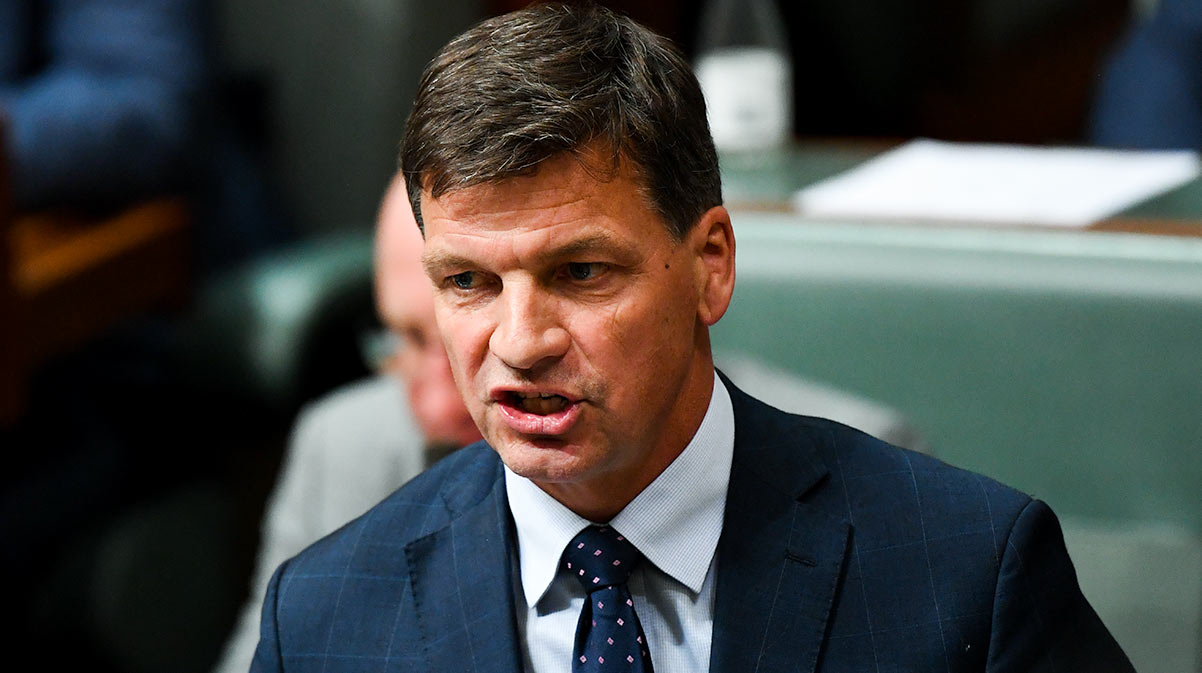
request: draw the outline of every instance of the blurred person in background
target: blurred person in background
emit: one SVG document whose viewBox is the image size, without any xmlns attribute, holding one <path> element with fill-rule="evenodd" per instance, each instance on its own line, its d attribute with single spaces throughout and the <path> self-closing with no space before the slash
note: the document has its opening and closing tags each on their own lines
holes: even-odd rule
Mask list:
<svg viewBox="0 0 1202 673">
<path fill-rule="evenodd" d="M 216 53 L 209 4 L 203 0 L 6 0 L 0 4 L 0 117 L 5 120 L 13 206 L 19 211 L 66 207 L 101 213 L 156 195 L 179 194 L 191 197 L 196 269 L 203 275 L 255 255 L 292 238 L 290 228 L 250 148 L 254 141 L 239 135 L 248 102 L 229 97 Z"/>
<path fill-rule="evenodd" d="M 13 204 L 17 212 L 56 207 L 102 213 L 154 195 L 184 188 L 189 173 L 187 151 L 197 131 L 205 65 L 198 0 L 6 0 L 0 3 L 0 116 L 3 120 Z M 0 498 L 6 552 L 0 556 L 4 570 L 25 575 L 43 569 L 48 555 L 71 534 L 102 517 L 128 498 L 140 458 L 131 455 L 129 432 L 145 418 L 115 420 L 119 412 L 131 404 L 126 394 L 149 379 L 161 378 L 161 337 L 156 330 L 143 330 L 127 341 L 60 358 L 38 374 L 32 384 L 30 411 L 9 438 L 16 447 Z"/>
<path fill-rule="evenodd" d="M 93 207 L 121 205 L 180 186 L 185 176 L 186 151 L 197 128 L 196 99 L 201 92 L 205 66 L 200 4 L 194 0 L 6 0 L 0 4 L 0 113 L 6 118 L 14 205 L 20 210 L 67 205 Z"/>
<path fill-rule="evenodd" d="M 1105 69 L 1094 104 L 1090 130 L 1091 140 L 1098 145 L 1138 149 L 1202 149 L 1202 3 L 1198 0 L 1160 0 L 1152 15 L 1136 22 L 1121 43 Z"/>
<path fill-rule="evenodd" d="M 363 512 L 448 452 L 481 438 L 457 391 L 434 317 L 433 293 L 420 265 L 422 236 L 413 217 L 402 178 L 396 177 L 389 187 L 378 211 L 375 248 L 376 308 L 394 348 L 382 358 L 379 375 L 342 387 L 310 405 L 299 415 L 262 523 L 260 545 L 251 590 L 236 627 L 215 670 L 219 673 L 242 673 L 248 670 L 258 640 L 261 599 L 273 570 L 286 559 Z"/>
<path fill-rule="evenodd" d="M 182 196 L 188 202 L 195 283 L 199 285 L 220 271 L 290 239 L 289 227 L 234 116 L 243 102 L 227 98 L 210 28 L 210 4 L 204 0 L 4 0 L 0 2 L 0 116 L 15 212 L 65 209 L 101 219 L 141 201 L 165 195 Z M 12 595 L 20 611 L 22 602 L 37 600 L 43 580 L 76 538 L 116 517 L 122 508 L 202 474 L 211 458 L 186 446 L 183 416 L 193 412 L 184 401 L 183 384 L 171 366 L 179 315 L 165 312 L 138 316 L 71 353 L 57 357 L 31 374 L 28 411 L 2 438 L 12 460 L 0 484 L 0 572 L 25 579 Z M 161 451 L 167 441 L 176 451 Z"/>
</svg>

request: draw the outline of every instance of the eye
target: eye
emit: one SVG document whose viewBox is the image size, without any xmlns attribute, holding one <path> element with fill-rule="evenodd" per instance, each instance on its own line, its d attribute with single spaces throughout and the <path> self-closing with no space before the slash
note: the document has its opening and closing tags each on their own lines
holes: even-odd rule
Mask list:
<svg viewBox="0 0 1202 673">
<path fill-rule="evenodd" d="M 475 272 L 467 271 L 450 276 L 449 279 L 456 288 L 465 290 L 468 289 L 472 289 L 476 284 L 476 276 Z"/>
<path fill-rule="evenodd" d="M 573 280 L 582 281 L 592 279 L 604 271 L 604 264 L 592 262 L 587 263 L 583 262 L 571 262 L 567 264 L 567 273 Z"/>
</svg>

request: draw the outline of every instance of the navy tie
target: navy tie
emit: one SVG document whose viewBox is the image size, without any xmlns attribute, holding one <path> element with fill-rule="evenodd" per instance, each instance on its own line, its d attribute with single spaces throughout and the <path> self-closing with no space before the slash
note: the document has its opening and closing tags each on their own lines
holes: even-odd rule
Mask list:
<svg viewBox="0 0 1202 673">
<path fill-rule="evenodd" d="M 572 662 L 572 673 L 595 673 L 605 671 L 652 673 L 652 665 L 645 635 L 637 617 L 627 583 L 630 574 L 642 558 L 642 553 L 610 526 L 590 526 L 577 535 L 568 545 L 562 560 L 565 569 L 581 582 L 587 595 L 578 623 Z"/>
</svg>

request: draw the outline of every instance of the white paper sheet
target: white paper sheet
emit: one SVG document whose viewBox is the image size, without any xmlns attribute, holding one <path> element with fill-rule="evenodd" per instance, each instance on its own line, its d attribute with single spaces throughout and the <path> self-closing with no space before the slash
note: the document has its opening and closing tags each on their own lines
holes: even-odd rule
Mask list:
<svg viewBox="0 0 1202 673">
<path fill-rule="evenodd" d="M 915 140 L 846 172 L 800 190 L 794 197 L 794 206 L 806 216 L 841 218 L 878 218 L 1080 227 L 1102 220 L 1148 198 L 1178 186 L 1198 176 L 1202 167 L 1197 153 L 1186 151 L 1155 152 L 950 143 L 930 140 Z"/>
</svg>

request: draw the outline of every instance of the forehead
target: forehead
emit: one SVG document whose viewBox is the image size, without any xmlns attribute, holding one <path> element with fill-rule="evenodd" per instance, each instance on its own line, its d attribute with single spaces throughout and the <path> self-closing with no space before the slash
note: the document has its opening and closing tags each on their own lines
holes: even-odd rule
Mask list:
<svg viewBox="0 0 1202 673">
<path fill-rule="evenodd" d="M 669 235 L 666 224 L 650 206 L 641 181 L 632 169 L 624 165 L 613 171 L 602 172 L 590 170 L 574 157 L 566 155 L 547 160 L 533 176 L 512 178 L 456 190 L 436 199 L 427 191 L 421 195 L 426 237 L 425 262 L 427 267 L 437 263 L 443 254 L 450 250 L 504 244 L 520 257 L 535 256 L 541 253 L 585 243 L 638 244 Z"/>
</svg>

